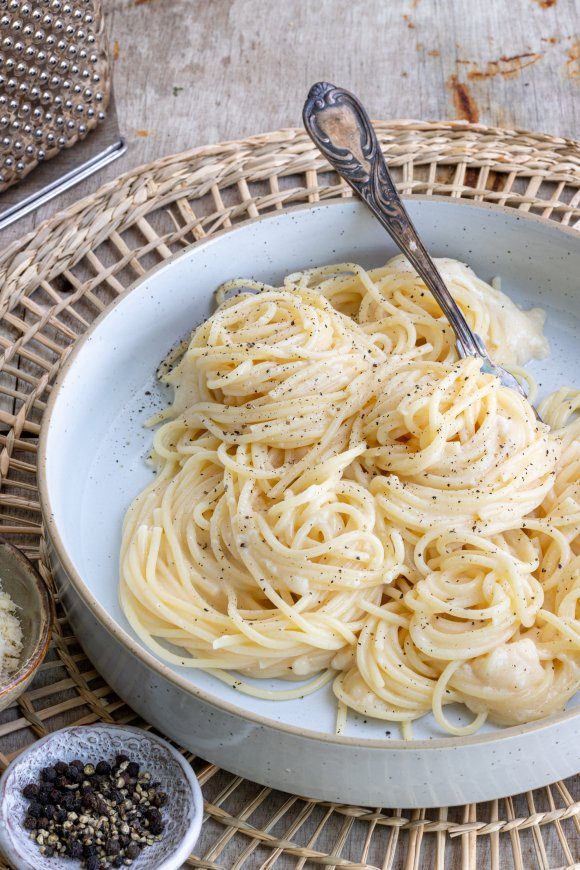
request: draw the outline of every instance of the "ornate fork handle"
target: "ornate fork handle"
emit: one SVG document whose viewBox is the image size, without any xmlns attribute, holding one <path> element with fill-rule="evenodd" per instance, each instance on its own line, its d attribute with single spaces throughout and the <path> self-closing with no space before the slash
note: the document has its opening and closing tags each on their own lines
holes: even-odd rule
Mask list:
<svg viewBox="0 0 580 870">
<path fill-rule="evenodd" d="M 325 82 L 319 82 L 311 88 L 303 112 L 304 125 L 311 138 L 330 163 L 368 206 L 404 253 L 428 286 L 450 323 L 456 336 L 458 352 L 462 356 L 472 355 L 482 357 L 488 365 L 494 367 L 480 338 L 472 332 L 462 313 L 447 289 L 439 272 L 420 239 L 395 188 L 371 122 L 364 108 L 355 96 L 348 91 Z"/>
</svg>

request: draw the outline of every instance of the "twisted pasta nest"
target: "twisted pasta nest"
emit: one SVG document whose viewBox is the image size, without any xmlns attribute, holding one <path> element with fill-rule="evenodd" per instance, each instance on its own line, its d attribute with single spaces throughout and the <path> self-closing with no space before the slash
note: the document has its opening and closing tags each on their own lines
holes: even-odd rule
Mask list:
<svg viewBox="0 0 580 870">
<path fill-rule="evenodd" d="M 554 428 L 538 423 L 530 404 L 481 370 L 476 359 L 458 359 L 450 329 L 424 284 L 400 257 L 370 273 L 350 263 L 289 275 L 281 288 L 233 281 L 218 290 L 219 309 L 193 335 L 181 359 L 164 378 L 174 389 L 174 403 L 158 417 L 152 457 L 158 475 L 131 505 L 124 522 L 119 589 L 122 606 L 135 631 L 159 656 L 177 665 L 210 669 L 218 677 L 255 696 L 282 699 L 301 696 L 333 679 L 341 731 L 348 710 L 400 723 L 408 736 L 410 722 L 431 710 L 444 731 L 470 734 L 488 718 L 503 724 L 529 721 L 561 708 L 580 684 L 580 624 L 576 614 L 580 590 L 580 436 L 577 392 L 563 389 L 545 402 L 541 412 Z M 527 356 L 546 354 L 542 312 L 523 312 L 460 263 L 439 263 L 452 293 L 495 357 L 518 373 Z M 281 690 L 241 680 L 230 672 L 255 677 L 278 677 L 302 682 Z M 467 726 L 448 719 L 443 707 L 458 701 L 474 712 Z"/>
</svg>

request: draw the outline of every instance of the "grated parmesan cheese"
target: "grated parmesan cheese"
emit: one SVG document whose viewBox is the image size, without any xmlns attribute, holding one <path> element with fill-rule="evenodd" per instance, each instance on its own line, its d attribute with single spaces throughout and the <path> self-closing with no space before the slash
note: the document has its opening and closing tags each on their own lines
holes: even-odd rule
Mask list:
<svg viewBox="0 0 580 870">
<path fill-rule="evenodd" d="M 19 620 L 15 614 L 17 607 L 8 594 L 4 592 L 0 585 L 0 684 L 17 669 L 22 648 L 22 632 Z"/>
</svg>

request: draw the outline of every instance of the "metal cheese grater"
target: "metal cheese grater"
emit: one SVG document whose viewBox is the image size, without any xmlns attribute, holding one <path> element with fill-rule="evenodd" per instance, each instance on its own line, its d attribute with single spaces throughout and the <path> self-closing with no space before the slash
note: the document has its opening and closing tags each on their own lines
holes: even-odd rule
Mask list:
<svg viewBox="0 0 580 870">
<path fill-rule="evenodd" d="M 106 121 L 111 95 L 111 80 L 103 18 L 100 0 L 0 0 L 0 192 L 17 183 L 38 166 L 85 139 L 90 132 Z M 9 209 L 0 210 L 0 227 L 79 180 L 122 152 L 124 144 L 118 135 L 112 143 L 110 132 L 103 153 L 85 153 L 78 164 L 59 177 L 53 178 L 48 185 L 42 183 Z"/>
</svg>

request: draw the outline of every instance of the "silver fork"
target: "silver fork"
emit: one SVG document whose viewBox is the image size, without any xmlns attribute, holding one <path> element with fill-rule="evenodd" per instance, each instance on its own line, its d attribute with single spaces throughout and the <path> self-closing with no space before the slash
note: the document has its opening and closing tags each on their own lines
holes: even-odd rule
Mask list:
<svg viewBox="0 0 580 870">
<path fill-rule="evenodd" d="M 513 375 L 492 361 L 481 338 L 471 330 L 464 316 L 449 292 L 436 266 L 419 237 L 395 188 L 374 130 L 367 113 L 360 101 L 350 92 L 324 81 L 312 85 L 303 110 L 304 125 L 312 140 L 336 171 L 353 189 L 371 210 L 415 268 L 439 304 L 455 333 L 457 350 L 461 357 L 474 356 L 482 360 L 482 371 L 496 376 L 504 386 L 512 388 L 526 398 L 526 391 Z"/>
</svg>

